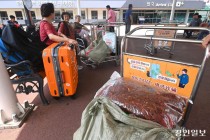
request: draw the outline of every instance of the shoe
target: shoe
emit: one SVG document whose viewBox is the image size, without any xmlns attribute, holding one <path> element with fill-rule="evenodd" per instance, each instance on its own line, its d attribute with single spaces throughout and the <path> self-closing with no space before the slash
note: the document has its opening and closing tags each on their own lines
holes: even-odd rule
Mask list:
<svg viewBox="0 0 210 140">
<path fill-rule="evenodd" d="M 78 65 L 78 70 L 82 70 L 83 68 L 83 66 Z"/>
</svg>

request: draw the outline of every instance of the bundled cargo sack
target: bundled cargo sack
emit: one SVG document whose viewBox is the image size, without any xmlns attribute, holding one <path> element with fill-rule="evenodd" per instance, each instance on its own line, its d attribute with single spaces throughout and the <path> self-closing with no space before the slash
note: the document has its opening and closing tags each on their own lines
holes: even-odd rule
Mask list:
<svg viewBox="0 0 210 140">
<path fill-rule="evenodd" d="M 181 120 L 184 114 L 183 114 L 187 103 L 187 99 L 184 98 L 166 91 L 147 84 L 145 83 L 139 82 L 126 78 L 119 78 L 114 80 L 113 80 L 101 88 L 97 94 L 97 97 L 106 97 L 112 101 L 117 105 L 124 111 L 129 114 L 134 114 L 135 116 L 161 124 L 161 125 L 170 129 L 175 127 Z"/>
<path fill-rule="evenodd" d="M 105 42 L 101 39 L 97 45 L 89 54 L 89 58 L 93 61 L 97 63 L 100 63 L 105 60 L 106 57 L 109 56 L 110 52 L 111 53 L 109 48 Z"/>
<path fill-rule="evenodd" d="M 111 50 L 105 42 L 102 37 L 102 33 L 101 31 L 97 33 L 97 39 L 92 42 L 86 49 L 81 51 L 79 54 L 80 56 L 87 57 L 92 61 L 94 61 L 96 63 L 100 63 L 105 60 L 106 57 L 110 55 L 111 51 Z"/>
<path fill-rule="evenodd" d="M 169 130 L 154 122 L 135 117 L 135 116 L 124 113 L 118 106 L 108 99 L 104 97 L 100 97 L 102 98 L 96 98 L 90 102 L 86 108 L 83 112 L 81 121 L 81 125 L 79 129 L 75 132 L 73 136 L 73 140 L 175 140 L 176 138 L 173 132 Z"/>
<path fill-rule="evenodd" d="M 90 52 L 94 50 L 92 49 L 96 48 L 94 47 L 97 46 L 96 41 L 94 41 L 85 49 L 81 50 L 78 54 L 83 57 L 89 57 Z"/>
</svg>

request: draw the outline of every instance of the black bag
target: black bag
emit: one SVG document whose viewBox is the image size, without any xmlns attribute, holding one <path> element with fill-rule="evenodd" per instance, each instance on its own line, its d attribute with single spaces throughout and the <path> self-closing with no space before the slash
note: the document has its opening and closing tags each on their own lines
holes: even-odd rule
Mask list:
<svg viewBox="0 0 210 140">
<path fill-rule="evenodd" d="M 35 25 L 27 26 L 26 31 L 26 32 L 28 36 L 36 46 L 40 46 L 38 47 L 45 49 L 47 47 L 46 43 L 49 38 L 47 35 L 47 38 L 42 42 L 40 38 L 40 22 L 39 23 L 39 24 Z M 43 21 L 45 20 L 41 21 L 42 22 L 46 22 L 48 21 Z"/>
<path fill-rule="evenodd" d="M 24 59 L 22 60 L 27 60 L 31 61 L 34 67 L 41 68 L 41 69 L 43 68 L 42 53 L 42 52 L 44 48 L 43 46 L 39 46 L 39 43 L 36 42 L 33 37 L 28 35 L 22 28 L 14 25 L 10 25 L 8 24 L 4 29 L 2 33 L 2 40 L 5 46 L 8 51 L 8 54 L 17 53 Z"/>
</svg>

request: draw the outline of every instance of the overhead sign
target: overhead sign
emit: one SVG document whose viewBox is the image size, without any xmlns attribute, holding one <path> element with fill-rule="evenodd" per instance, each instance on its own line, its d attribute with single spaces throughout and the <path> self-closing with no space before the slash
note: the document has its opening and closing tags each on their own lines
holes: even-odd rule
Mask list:
<svg viewBox="0 0 210 140">
<path fill-rule="evenodd" d="M 75 7 L 75 3 L 72 1 L 63 0 L 57 1 L 48 1 L 44 0 L 40 1 L 42 0 L 37 1 L 33 0 L 31 3 L 34 9 L 35 8 L 40 8 L 43 3 L 53 3 L 54 7 L 57 8 L 73 8 Z M 21 1 L 16 1 L 16 2 L 19 7 L 23 6 L 23 2 Z M 29 0 L 23 0 L 26 1 L 31 1 Z M 30 5 L 29 2 L 28 5 Z"/>
<path fill-rule="evenodd" d="M 122 8 L 127 8 L 129 4 L 132 4 L 133 6 L 133 8 L 143 8 L 155 10 L 156 9 L 171 9 L 172 7 L 172 0 L 127 0 L 125 4 L 124 4 Z M 178 9 L 183 9 L 187 10 L 190 9 L 188 10 L 200 9 L 204 8 L 206 4 L 204 1 L 200 0 L 177 0 L 175 7 L 176 7 L 176 11 Z"/>
<path fill-rule="evenodd" d="M 165 3 L 159 2 L 149 1 L 151 2 L 147 2 L 147 7 L 171 7 L 172 5 L 172 3 Z M 180 7 L 184 5 L 184 2 L 182 1 L 178 1 L 180 2 L 176 2 L 176 7 Z"/>
</svg>

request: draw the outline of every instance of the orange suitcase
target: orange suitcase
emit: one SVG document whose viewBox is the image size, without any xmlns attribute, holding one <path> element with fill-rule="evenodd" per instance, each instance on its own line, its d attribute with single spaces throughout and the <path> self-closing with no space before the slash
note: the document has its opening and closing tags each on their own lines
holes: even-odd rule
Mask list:
<svg viewBox="0 0 210 140">
<path fill-rule="evenodd" d="M 76 54 L 75 47 L 72 45 L 69 46 L 62 42 L 60 43 L 54 43 L 43 50 L 43 54 L 42 54 L 45 71 L 50 91 L 50 94 L 55 97 L 66 96 L 71 96 L 75 94 L 76 92 L 78 81 L 78 72 Z"/>
</svg>

